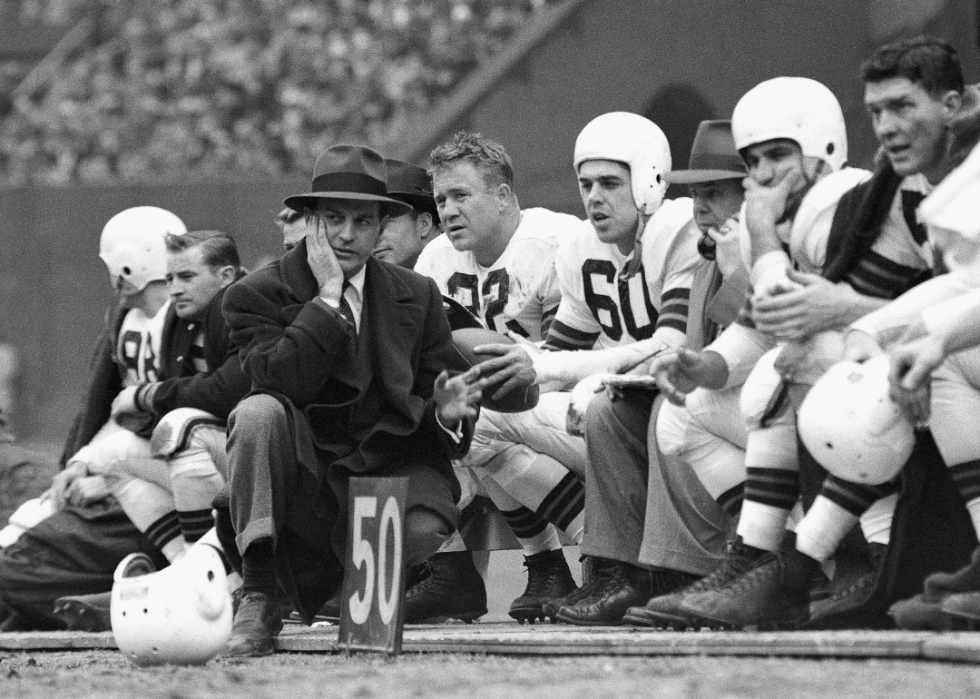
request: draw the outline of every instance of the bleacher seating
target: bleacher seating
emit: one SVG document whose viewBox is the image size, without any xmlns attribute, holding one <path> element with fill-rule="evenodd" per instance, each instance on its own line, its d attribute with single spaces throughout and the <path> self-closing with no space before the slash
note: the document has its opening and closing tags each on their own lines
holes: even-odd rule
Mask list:
<svg viewBox="0 0 980 699">
<path fill-rule="evenodd" d="M 474 66 L 499 49 L 528 18 L 551 0 L 325 0 L 160 0 L 122 3 L 103 0 L 0 0 L 0 13 L 15 14 L 21 22 L 73 24 L 95 17 L 87 40 L 35 90 L 0 102 L 0 181 L 7 183 L 142 180 L 179 176 L 264 175 L 309 171 L 316 154 L 329 144 L 342 140 L 364 141 L 382 150 L 394 143 Z M 25 73 L 24 65 L 0 64 L 0 93 L 8 95 Z"/>
</svg>

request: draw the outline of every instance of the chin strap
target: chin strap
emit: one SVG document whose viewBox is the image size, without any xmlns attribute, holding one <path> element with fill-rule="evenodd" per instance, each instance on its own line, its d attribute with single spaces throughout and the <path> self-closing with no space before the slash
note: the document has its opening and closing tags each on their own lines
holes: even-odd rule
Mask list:
<svg viewBox="0 0 980 699">
<path fill-rule="evenodd" d="M 646 214 L 641 208 L 638 212 L 638 218 L 637 229 L 634 241 L 634 247 L 631 258 L 625 270 L 620 276 L 620 278 L 627 281 L 638 272 L 642 262 L 642 236 L 646 226 L 653 214 Z"/>
</svg>

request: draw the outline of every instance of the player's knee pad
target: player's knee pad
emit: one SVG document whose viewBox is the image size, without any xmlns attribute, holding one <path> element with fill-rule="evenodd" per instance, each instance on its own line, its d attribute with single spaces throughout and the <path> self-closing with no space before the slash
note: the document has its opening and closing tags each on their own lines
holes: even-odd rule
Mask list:
<svg viewBox="0 0 980 699">
<path fill-rule="evenodd" d="M 683 454 L 686 448 L 691 418 L 690 414 L 685 407 L 680 407 L 665 401 L 656 417 L 655 429 L 657 445 L 662 453 L 666 456 L 678 456 Z"/>
<path fill-rule="evenodd" d="M 740 395 L 740 408 L 747 430 L 756 430 L 765 424 L 774 425 L 790 424 L 793 419 L 793 414 L 789 407 L 788 399 L 780 396 L 784 381 L 776 370 L 775 363 L 781 348 L 775 348 L 762 356 L 747 378 Z"/>
<path fill-rule="evenodd" d="M 134 459 L 145 460 L 152 458 L 149 440 L 139 436 L 127 430 L 118 430 L 88 444 L 72 457 L 71 461 L 82 461 L 87 464 L 89 472 L 107 475 L 112 475 L 125 466 L 129 461 Z"/>
<path fill-rule="evenodd" d="M 181 451 L 192 449 L 210 450 L 214 432 L 220 434 L 223 442 L 225 430 L 225 422 L 205 411 L 192 408 L 179 408 L 165 414 L 154 429 L 151 438 L 152 456 L 160 458 L 170 458 Z"/>
<path fill-rule="evenodd" d="M 474 428 L 474 432 L 469 451 L 459 462 L 464 466 L 470 468 L 480 468 L 502 451 L 509 447 L 510 443 L 506 441 L 498 426 L 498 420 L 502 414 L 487 410 L 482 410 Z"/>
</svg>

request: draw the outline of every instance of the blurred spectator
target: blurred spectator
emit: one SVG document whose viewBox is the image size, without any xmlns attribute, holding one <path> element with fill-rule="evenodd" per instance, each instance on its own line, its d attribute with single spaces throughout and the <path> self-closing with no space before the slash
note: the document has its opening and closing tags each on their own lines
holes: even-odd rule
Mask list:
<svg viewBox="0 0 980 699">
<path fill-rule="evenodd" d="M 181 175 L 308 173 L 315 155 L 337 141 L 365 142 L 384 152 L 404 138 L 408 126 L 421 116 L 483 60 L 500 49 L 529 16 L 555 0 L 283 0 L 143 0 L 121 3 L 104 0 L 0 0 L 0 15 L 15 16 L 22 22 L 72 23 L 84 17 L 98 18 L 88 42 L 37 93 L 0 101 L 0 175 L 7 183 L 132 180 Z M 0 86 L 4 95 L 26 74 L 25 66 L 0 66 Z"/>
</svg>

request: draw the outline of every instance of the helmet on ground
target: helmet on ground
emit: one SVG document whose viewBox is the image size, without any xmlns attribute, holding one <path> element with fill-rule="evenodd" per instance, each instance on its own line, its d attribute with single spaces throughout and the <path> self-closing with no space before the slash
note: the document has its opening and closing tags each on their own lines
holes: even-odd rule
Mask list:
<svg viewBox="0 0 980 699">
<path fill-rule="evenodd" d="M 669 144 L 662 130 L 650 120 L 637 114 L 625 112 L 610 112 L 595 118 L 586 125 L 577 137 L 574 154 L 574 166 L 577 173 L 582 162 L 589 160 L 610 160 L 624 163 L 630 168 L 633 200 L 637 208 L 647 215 L 653 214 L 661 205 L 668 185 L 664 177 L 671 169 L 671 157 Z"/>
<path fill-rule="evenodd" d="M 847 481 L 869 485 L 878 485 L 888 481 L 898 474 L 910 456 L 915 442 L 914 428 L 909 420 L 889 396 L 889 357 L 881 355 L 863 363 L 841 362 L 834 365 L 817 381 L 805 398 L 798 412 L 798 429 L 802 442 L 818 462 L 831 474 Z"/>
<path fill-rule="evenodd" d="M 215 656 L 225 645 L 232 631 L 232 603 L 223 562 L 217 550 L 208 545 L 194 545 L 182 557 L 161 571 L 155 573 L 152 561 L 144 554 L 131 554 L 121 561 L 115 572 L 111 597 L 110 614 L 113 633 L 119 649 L 140 666 L 163 664 L 203 664 Z"/>
<path fill-rule="evenodd" d="M 833 171 L 841 169 L 847 161 L 847 138 L 845 122 L 839 102 L 831 90 L 818 81 L 801 77 L 778 77 L 760 83 L 742 96 L 736 105 L 732 115 L 732 130 L 736 147 L 741 152 L 749 146 L 776 139 L 788 139 L 798 143 L 804 156 L 816 157 L 826 162 Z"/>
<path fill-rule="evenodd" d="M 107 266 L 114 284 L 121 280 L 129 283 L 135 291 L 141 291 L 152 281 L 166 279 L 166 250 L 164 241 L 167 234 L 183 234 L 187 232 L 186 226 L 176 215 L 164 209 L 151 206 L 141 206 L 127 209 L 116 214 L 104 226 L 100 240 L 100 257 Z"/>
</svg>

